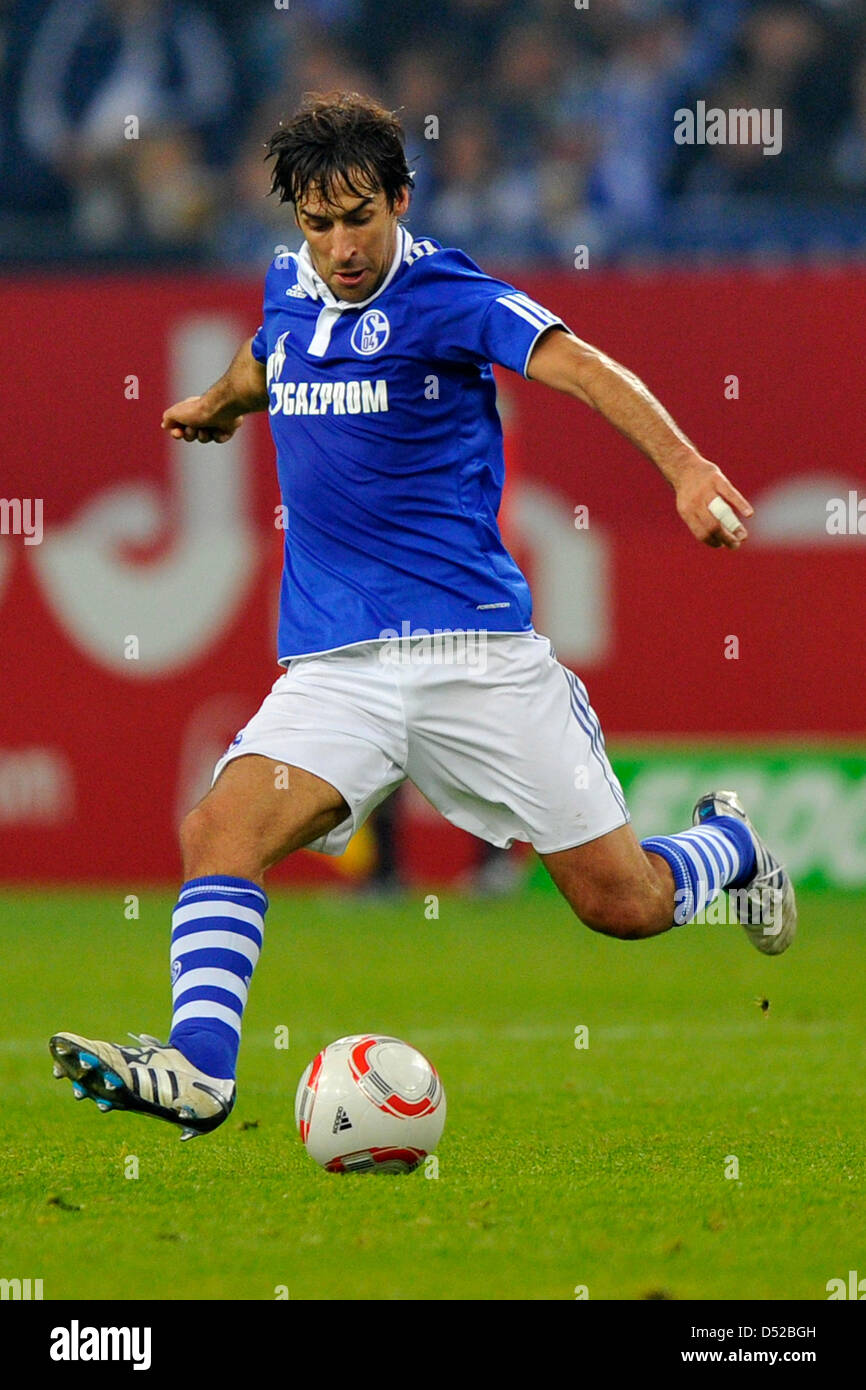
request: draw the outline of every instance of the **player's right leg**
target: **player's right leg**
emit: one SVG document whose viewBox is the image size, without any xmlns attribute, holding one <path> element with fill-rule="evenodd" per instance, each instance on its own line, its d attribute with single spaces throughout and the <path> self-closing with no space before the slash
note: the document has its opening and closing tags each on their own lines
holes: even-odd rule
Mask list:
<svg viewBox="0 0 866 1390">
<path fill-rule="evenodd" d="M 349 807 L 337 789 L 313 773 L 257 755 L 239 757 L 225 767 L 214 786 L 183 822 L 181 837 L 186 880 L 173 916 L 172 948 L 173 1022 L 168 1045 L 142 1034 L 134 1046 L 108 1043 L 61 1031 L 50 1041 L 55 1076 L 71 1079 L 76 1099 L 93 1098 L 101 1110 L 132 1110 L 182 1126 L 184 1139 L 217 1128 L 233 1109 L 236 1092 L 234 1077 L 242 1017 L 251 975 L 261 948 L 267 899 L 262 886 L 266 869 L 292 851 L 327 834 L 349 816 Z"/>
<path fill-rule="evenodd" d="M 341 793 L 327 781 L 309 771 L 256 754 L 240 756 L 227 764 L 206 796 L 187 815 L 181 827 L 180 838 L 186 880 L 219 873 L 247 879 L 261 887 L 266 870 L 292 852 L 326 835 L 349 816 L 349 808 Z"/>
<path fill-rule="evenodd" d="M 183 1126 L 186 1137 L 214 1128 L 226 1118 L 235 1101 L 235 1069 L 249 982 L 260 953 L 268 901 L 262 885 L 267 868 L 301 845 L 338 856 L 373 809 L 404 780 L 406 734 L 403 708 L 392 670 L 363 647 L 294 660 L 217 764 L 212 789 L 184 820 L 181 837 L 186 878 L 173 914 L 171 956 L 173 1015 L 167 1047 L 142 1034 L 139 1048 L 95 1042 L 75 1034 L 57 1034 L 51 1042 L 56 1074 L 71 1078 L 79 1096 L 94 1098 L 106 1108 L 132 1109 Z"/>
</svg>

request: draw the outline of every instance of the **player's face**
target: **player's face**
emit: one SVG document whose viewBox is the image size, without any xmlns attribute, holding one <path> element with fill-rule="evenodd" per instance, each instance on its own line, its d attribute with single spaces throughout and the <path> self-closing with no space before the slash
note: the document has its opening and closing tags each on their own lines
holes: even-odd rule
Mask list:
<svg viewBox="0 0 866 1390">
<path fill-rule="evenodd" d="M 408 189 L 391 208 L 382 190 L 364 196 L 344 191 L 335 192 L 335 203 L 327 203 L 318 195 L 310 193 L 296 209 L 297 222 L 308 243 L 314 267 L 334 295 L 341 300 L 361 302 L 374 293 L 386 275 L 394 255 L 398 220 L 407 210 L 409 201 Z"/>
</svg>

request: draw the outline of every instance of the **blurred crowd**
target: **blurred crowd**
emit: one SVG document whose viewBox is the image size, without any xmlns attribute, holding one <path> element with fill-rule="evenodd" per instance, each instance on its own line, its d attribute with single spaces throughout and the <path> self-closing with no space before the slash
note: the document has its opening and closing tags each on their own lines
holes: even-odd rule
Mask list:
<svg viewBox="0 0 866 1390">
<path fill-rule="evenodd" d="M 866 254 L 866 0 L 437 0 L 0 0 L 0 258 L 8 262 L 176 262 L 242 268 L 260 266 L 280 243 L 297 244 L 289 212 L 269 196 L 263 142 L 306 91 L 358 90 L 401 110 L 416 187 L 408 223 L 414 232 L 462 246 L 480 261 L 572 263 L 578 245 L 603 264 L 646 258 Z M 676 144 L 674 112 L 702 101 L 709 107 L 782 109 L 781 153 L 766 156 L 759 144 Z"/>
</svg>

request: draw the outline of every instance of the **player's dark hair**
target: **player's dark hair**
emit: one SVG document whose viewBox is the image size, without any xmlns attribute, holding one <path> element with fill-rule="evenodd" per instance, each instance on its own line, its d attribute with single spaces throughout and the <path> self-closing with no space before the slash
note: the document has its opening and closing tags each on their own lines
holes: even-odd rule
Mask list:
<svg viewBox="0 0 866 1390">
<path fill-rule="evenodd" d="M 341 189 L 362 197 L 382 189 L 391 208 L 406 187 L 414 187 L 414 178 L 406 162 L 402 129 L 398 116 L 375 101 L 355 93 L 308 94 L 302 107 L 276 130 L 268 141 L 266 158 L 274 158 L 271 193 L 280 192 L 279 202 L 291 202 L 296 206 L 311 192 L 329 206 L 335 205 Z"/>
</svg>

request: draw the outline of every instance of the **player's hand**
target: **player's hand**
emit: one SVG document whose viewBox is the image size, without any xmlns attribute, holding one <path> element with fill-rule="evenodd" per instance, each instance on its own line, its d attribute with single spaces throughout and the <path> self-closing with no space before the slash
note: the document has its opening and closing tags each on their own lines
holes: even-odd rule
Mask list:
<svg viewBox="0 0 866 1390">
<path fill-rule="evenodd" d="M 740 517 L 752 516 L 753 508 L 744 496 L 734 487 L 717 466 L 702 458 L 697 458 L 681 475 L 676 484 L 676 504 L 679 515 L 697 539 L 713 547 L 723 547 L 736 550 L 748 536 Z"/>
<path fill-rule="evenodd" d="M 188 442 L 223 443 L 230 439 L 243 422 L 243 416 L 236 415 L 231 411 L 215 411 L 207 406 L 205 397 L 195 396 L 184 400 L 166 410 L 162 419 L 161 428 L 169 431 L 174 438 Z"/>
</svg>

